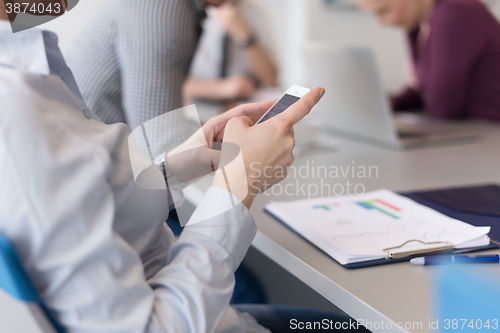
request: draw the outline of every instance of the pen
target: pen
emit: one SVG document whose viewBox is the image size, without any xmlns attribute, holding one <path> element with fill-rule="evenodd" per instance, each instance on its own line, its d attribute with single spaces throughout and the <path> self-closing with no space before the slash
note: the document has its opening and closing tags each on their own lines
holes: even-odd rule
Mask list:
<svg viewBox="0 0 500 333">
<path fill-rule="evenodd" d="M 443 255 L 439 256 L 429 256 L 414 258 L 409 261 L 413 264 L 420 265 L 435 265 L 458 264 L 470 264 L 493 263 L 499 263 L 500 259 L 499 255 L 478 255 L 474 256 L 462 255 L 454 255 L 446 256 Z"/>
</svg>

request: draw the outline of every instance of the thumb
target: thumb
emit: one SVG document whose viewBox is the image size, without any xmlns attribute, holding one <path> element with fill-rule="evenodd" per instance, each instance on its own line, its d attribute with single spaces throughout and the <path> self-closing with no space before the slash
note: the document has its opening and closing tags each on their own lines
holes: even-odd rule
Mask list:
<svg viewBox="0 0 500 333">
<path fill-rule="evenodd" d="M 239 117 L 235 117 L 229 120 L 226 125 L 224 131 L 223 142 L 235 142 L 245 132 L 254 124 L 251 119 L 245 116 L 241 116 Z"/>
<path fill-rule="evenodd" d="M 252 120 L 249 117 L 245 116 L 238 116 L 240 117 L 235 117 L 229 120 L 227 123 L 225 131 L 226 133 L 229 131 L 233 132 L 233 131 L 237 132 L 250 128 L 253 124 Z"/>
</svg>

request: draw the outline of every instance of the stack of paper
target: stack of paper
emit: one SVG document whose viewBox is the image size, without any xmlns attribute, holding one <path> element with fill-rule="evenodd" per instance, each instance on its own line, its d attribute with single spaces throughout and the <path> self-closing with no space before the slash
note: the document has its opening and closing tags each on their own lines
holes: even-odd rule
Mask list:
<svg viewBox="0 0 500 333">
<path fill-rule="evenodd" d="M 476 227 L 461 221 L 451 218 L 388 190 L 379 190 L 359 196 L 325 197 L 316 199 L 285 202 L 272 202 L 265 207 L 267 211 L 278 218 L 340 263 L 345 264 L 388 258 L 389 254 L 384 249 L 392 248 L 391 253 L 429 250 L 440 244 L 446 245 L 450 244 L 455 248 L 477 247 L 489 245 L 489 227 Z"/>
</svg>

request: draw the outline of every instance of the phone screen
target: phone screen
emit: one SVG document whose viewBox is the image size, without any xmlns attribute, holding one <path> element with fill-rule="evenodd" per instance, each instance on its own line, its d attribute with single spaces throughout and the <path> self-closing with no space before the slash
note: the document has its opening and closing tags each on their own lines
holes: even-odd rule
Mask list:
<svg viewBox="0 0 500 333">
<path fill-rule="evenodd" d="M 291 95 L 285 94 L 271 109 L 259 122 L 260 123 L 261 123 L 281 113 L 300 99 L 300 97 L 293 96 Z"/>
</svg>

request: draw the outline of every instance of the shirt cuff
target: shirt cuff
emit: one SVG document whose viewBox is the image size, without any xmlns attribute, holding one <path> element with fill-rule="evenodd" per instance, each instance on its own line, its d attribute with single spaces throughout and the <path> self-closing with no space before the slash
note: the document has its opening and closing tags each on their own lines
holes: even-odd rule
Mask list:
<svg viewBox="0 0 500 333">
<path fill-rule="evenodd" d="M 223 188 L 214 186 L 208 189 L 202 201 L 195 210 L 183 231 L 206 235 L 219 243 L 232 255 L 234 263 L 234 269 L 236 269 L 242 261 L 256 234 L 257 228 L 253 218 L 246 206 L 233 194 L 229 191 Z"/>
</svg>

